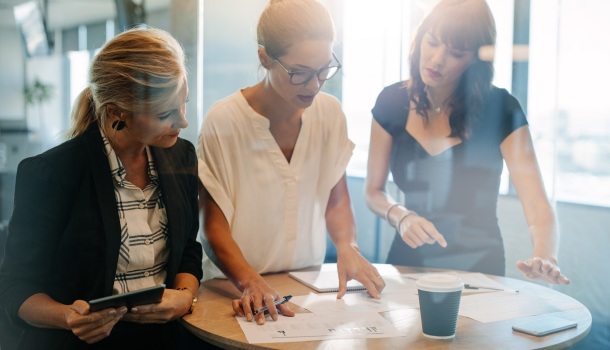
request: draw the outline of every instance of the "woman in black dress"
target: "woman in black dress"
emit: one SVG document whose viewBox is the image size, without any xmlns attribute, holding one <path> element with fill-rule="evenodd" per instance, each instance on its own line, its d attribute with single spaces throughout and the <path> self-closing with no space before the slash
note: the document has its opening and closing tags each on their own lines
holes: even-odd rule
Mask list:
<svg viewBox="0 0 610 350">
<path fill-rule="evenodd" d="M 410 60 L 411 76 L 409 80 L 386 87 L 380 94 L 372 111 L 373 115 L 366 190 L 367 202 L 372 211 L 386 219 L 398 231 L 389 253 L 388 263 L 483 272 L 498 275 L 505 275 L 504 250 L 496 213 L 496 206 L 502 168 L 505 160 L 526 215 L 534 247 L 532 258 L 516 264 L 525 276 L 565 285 L 570 281 L 561 274 L 556 260 L 559 238 L 554 213 L 545 192 L 525 115 L 517 100 L 505 90 L 492 86 L 493 70 L 492 62 L 480 60 L 477 54 L 481 47 L 495 45 L 495 21 L 485 0 L 442 0 L 421 23 L 411 49 Z M 390 169 L 394 181 L 405 194 L 405 204 L 398 204 L 386 191 L 386 183 Z"/>
</svg>

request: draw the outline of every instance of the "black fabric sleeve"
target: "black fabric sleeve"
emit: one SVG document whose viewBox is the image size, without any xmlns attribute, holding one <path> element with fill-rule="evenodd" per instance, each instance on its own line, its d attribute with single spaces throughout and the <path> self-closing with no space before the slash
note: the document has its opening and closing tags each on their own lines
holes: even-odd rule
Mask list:
<svg viewBox="0 0 610 350">
<path fill-rule="evenodd" d="M 186 169 L 189 169 L 187 177 L 189 192 L 188 200 L 189 204 L 188 209 L 193 217 L 192 226 L 187 229 L 187 236 L 183 254 L 183 258 L 180 264 L 179 271 L 189 273 L 195 276 L 197 280 L 201 280 L 203 276 L 202 267 L 202 256 L 203 252 L 201 244 L 196 240 L 198 235 L 199 225 L 198 194 L 198 188 L 199 182 L 197 170 L 198 168 L 198 162 L 194 146 L 189 142 L 185 142 L 186 146 L 185 154 L 186 160 Z"/>
<path fill-rule="evenodd" d="M 516 98 L 510 94 L 507 90 L 493 87 L 485 101 L 485 105 L 481 117 L 483 118 L 475 123 L 475 127 L 473 132 L 474 136 L 471 142 L 480 143 L 481 151 L 486 147 L 493 146 L 494 149 L 498 149 L 502 142 L 513 132 L 519 128 L 528 124 L 525 114 Z"/>
<path fill-rule="evenodd" d="M 392 85 L 385 87 L 378 96 L 375 105 L 372 110 L 373 117 L 380 125 L 386 131 L 393 136 L 405 129 L 408 112 L 409 100 L 407 88 L 405 86 L 404 82 L 399 82 Z"/>
<path fill-rule="evenodd" d="M 500 127 L 500 144 L 513 132 L 519 128 L 528 124 L 525 114 L 518 100 L 504 89 L 500 89 L 504 108 L 503 116 Z"/>
<path fill-rule="evenodd" d="M 14 211 L 9 224 L 9 235 L 6 243 L 4 259 L 0 268 L 0 304 L 11 320 L 22 326 L 26 325 L 18 315 L 18 311 L 25 300 L 37 293 L 48 293 L 47 287 L 55 274 L 52 269 L 55 249 L 59 241 L 70 205 L 67 201 L 66 194 L 62 189 L 61 182 L 58 178 L 58 173 L 46 159 L 39 156 L 23 160 L 18 167 L 16 179 Z"/>
<path fill-rule="evenodd" d="M 199 227 L 198 194 L 198 187 L 199 181 L 197 173 L 198 163 L 194 146 L 189 141 L 179 138 L 174 146 L 162 149 L 153 147 L 153 152 L 160 176 L 161 184 L 169 222 L 170 231 L 173 239 L 171 256 L 168 263 L 166 283 L 171 286 L 177 273 L 190 273 L 200 281 L 203 275 L 201 262 L 203 251 L 200 243 L 196 240 Z"/>
</svg>

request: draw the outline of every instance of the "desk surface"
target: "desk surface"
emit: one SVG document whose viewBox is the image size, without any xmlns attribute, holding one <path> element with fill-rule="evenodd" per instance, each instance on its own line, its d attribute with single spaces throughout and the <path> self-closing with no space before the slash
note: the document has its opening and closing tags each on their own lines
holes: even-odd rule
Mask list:
<svg viewBox="0 0 610 350">
<path fill-rule="evenodd" d="M 528 293 L 551 299 L 562 311 L 552 314 L 578 322 L 577 328 L 542 337 L 536 337 L 512 331 L 511 326 L 516 323 L 516 319 L 485 323 L 459 316 L 455 339 L 448 340 L 435 340 L 422 336 L 419 309 L 409 309 L 381 312 L 382 316 L 392 322 L 405 336 L 390 338 L 351 339 L 261 344 L 249 344 L 235 317 L 231 305 L 231 300 L 240 298 L 241 294 L 228 280 L 213 279 L 203 282 L 198 293 L 199 300 L 193 313 L 185 316 L 182 320 L 186 328 L 202 339 L 223 348 L 252 349 L 389 349 L 399 349 L 414 348 L 421 349 L 476 348 L 531 349 L 564 349 L 583 339 L 588 333 L 591 327 L 592 318 L 587 308 L 570 297 L 552 289 L 529 282 L 509 278 L 487 275 L 508 287 L 517 289 L 522 293 Z M 264 275 L 267 282 L 281 294 L 304 295 L 314 291 L 291 278 L 285 273 Z M 385 269 L 397 269 L 402 273 L 411 273 L 432 271 L 424 269 L 375 264 L 382 275 Z M 335 269 L 335 265 L 326 265 L 306 270 Z M 291 309 L 298 313 L 308 311 L 290 303 Z"/>
</svg>

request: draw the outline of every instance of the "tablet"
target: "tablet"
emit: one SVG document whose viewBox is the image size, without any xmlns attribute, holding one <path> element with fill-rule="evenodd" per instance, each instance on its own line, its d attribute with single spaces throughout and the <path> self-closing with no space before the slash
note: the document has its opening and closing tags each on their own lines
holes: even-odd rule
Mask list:
<svg viewBox="0 0 610 350">
<path fill-rule="evenodd" d="M 89 301 L 90 309 L 91 312 L 97 311 L 108 308 L 117 308 L 125 305 L 130 310 L 133 306 L 157 303 L 161 301 L 165 288 L 165 283 L 157 286 L 142 289 L 122 294 L 119 294 L 92 300 Z"/>
<path fill-rule="evenodd" d="M 557 317 L 551 316 L 546 316 L 548 317 L 541 318 L 516 325 L 512 326 L 513 330 L 536 336 L 543 336 L 568 329 L 573 328 L 578 326 L 576 322 Z"/>
</svg>

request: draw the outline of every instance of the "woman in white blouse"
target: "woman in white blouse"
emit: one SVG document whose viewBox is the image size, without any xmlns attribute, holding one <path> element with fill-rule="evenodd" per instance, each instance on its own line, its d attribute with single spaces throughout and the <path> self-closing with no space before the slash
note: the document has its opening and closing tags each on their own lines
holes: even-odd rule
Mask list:
<svg viewBox="0 0 610 350">
<path fill-rule="evenodd" d="M 359 252 L 356 236 L 356 228 L 345 177 L 345 169 L 351 156 L 354 145 L 348 138 L 345 118 L 338 99 L 319 91 L 325 81 L 333 77 L 342 66 L 333 52 L 334 26 L 327 9 L 316 0 L 271 0 L 261 15 L 257 29 L 259 59 L 267 74 L 258 84 L 244 88 L 218 102 L 209 110 L 202 127 L 198 144 L 199 176 L 203 186 L 200 195 L 204 217 L 204 279 L 224 275 L 243 293 L 241 299 L 232 301 L 236 313 L 260 324 L 264 324 L 264 314 L 253 315 L 253 311 L 267 305 L 272 319 L 277 320 L 278 310 L 287 317 L 295 314 L 284 304 L 276 307 L 273 302 L 281 297 L 278 292 L 266 283 L 261 274 L 302 268 L 323 263 L 326 250 L 326 229 L 336 247 L 339 283 L 338 299 L 345 293 L 347 280 L 359 280 L 372 296 L 377 299 L 385 284 L 377 271 Z"/>
</svg>

